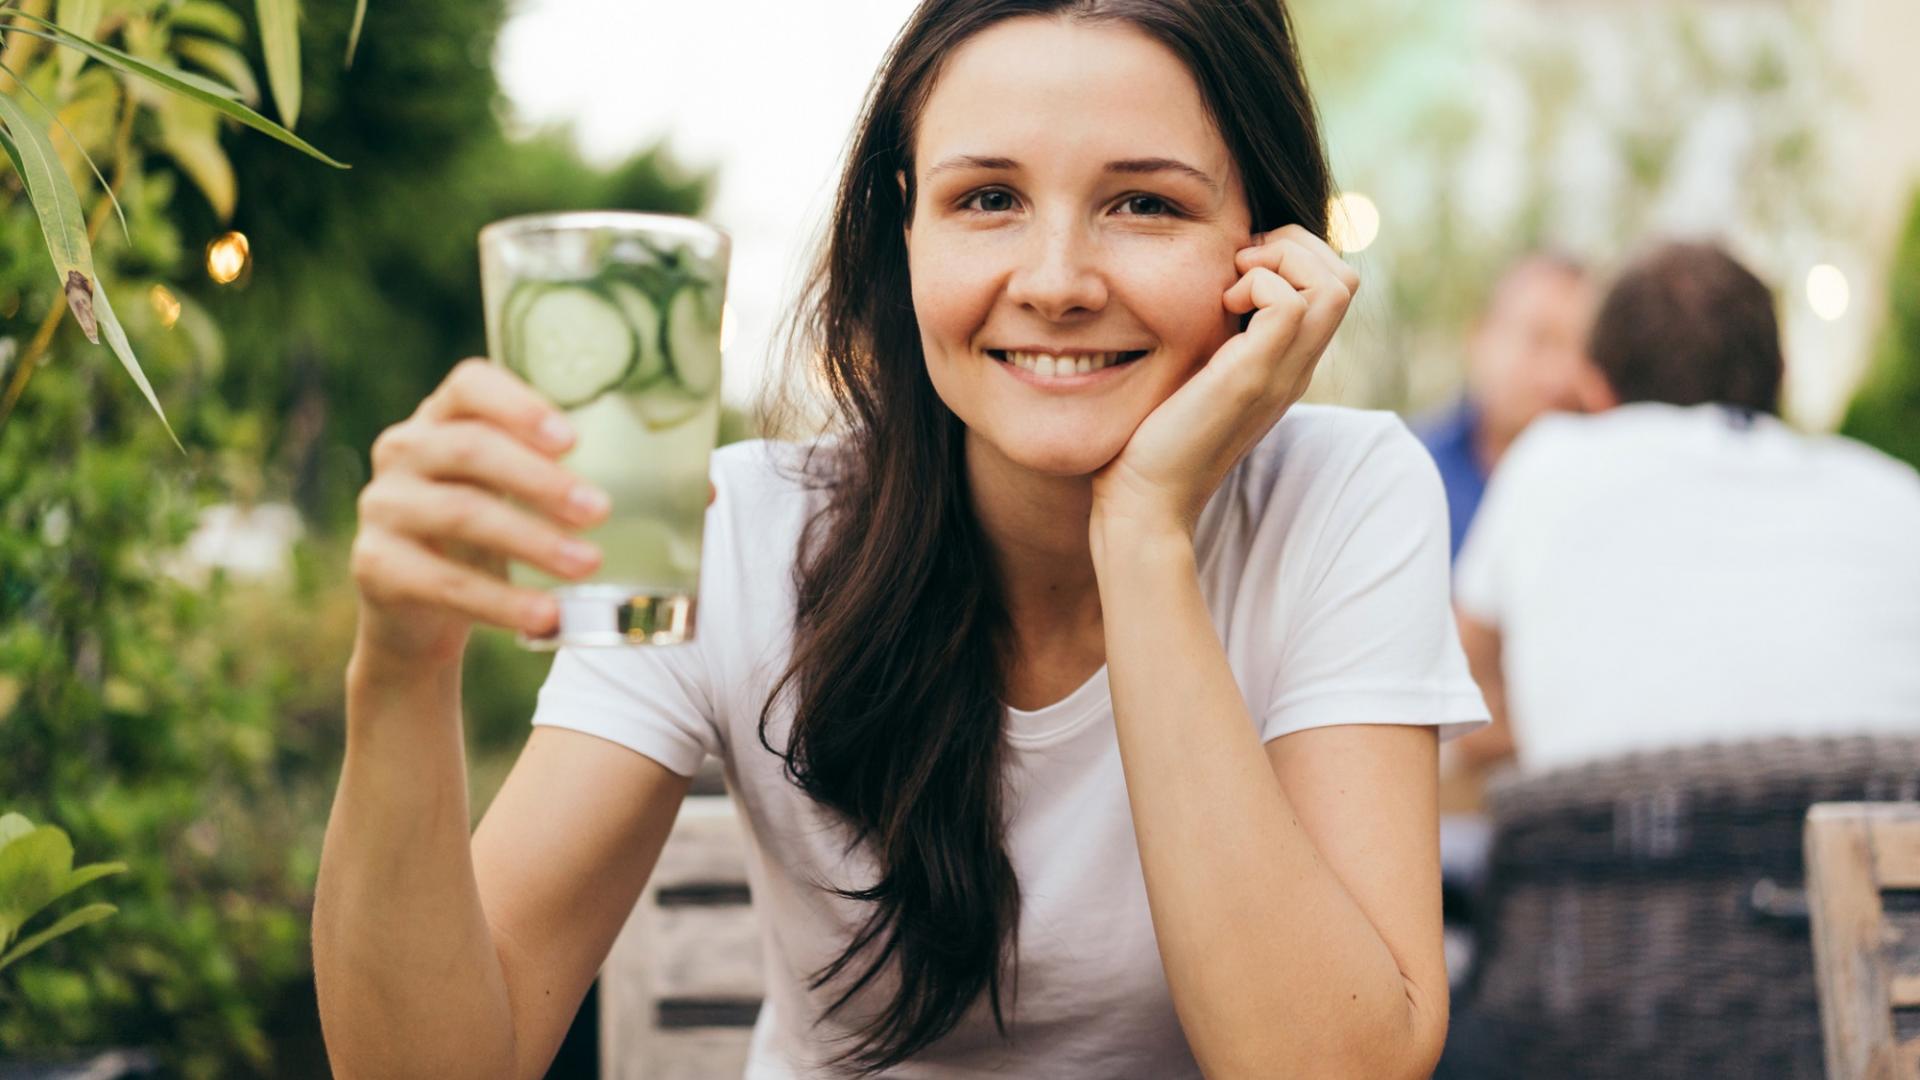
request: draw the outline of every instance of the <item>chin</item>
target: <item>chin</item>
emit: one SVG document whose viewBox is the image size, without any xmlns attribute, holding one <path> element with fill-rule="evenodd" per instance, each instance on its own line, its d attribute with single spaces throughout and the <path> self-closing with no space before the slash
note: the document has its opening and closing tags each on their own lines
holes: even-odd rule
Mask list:
<svg viewBox="0 0 1920 1080">
<path fill-rule="evenodd" d="M 1077 436 L 1064 434 L 1044 439 L 1024 438 L 1012 443 L 1002 442 L 997 446 L 1006 458 L 1019 467 L 1041 475 L 1062 478 L 1091 476 L 1110 463 L 1125 446 L 1126 437 L 1109 437 L 1091 434 Z"/>
</svg>

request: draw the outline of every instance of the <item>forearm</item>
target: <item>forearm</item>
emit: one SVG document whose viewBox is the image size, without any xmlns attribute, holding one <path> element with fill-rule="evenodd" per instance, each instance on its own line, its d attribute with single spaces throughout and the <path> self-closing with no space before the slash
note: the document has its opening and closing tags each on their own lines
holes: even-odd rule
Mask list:
<svg viewBox="0 0 1920 1080">
<path fill-rule="evenodd" d="M 470 851 L 469 810 L 459 715 L 458 666 L 409 679 L 378 671 L 357 652 L 348 674 L 347 749 L 322 856 L 313 920 L 315 974 L 325 1035 L 334 1070 L 340 1077 L 456 1075 L 478 1077 L 512 1075 L 515 1058 L 514 1026 L 502 965 L 480 901 Z"/>
<path fill-rule="evenodd" d="M 1390 1077 L 1413 1074 L 1424 1064 L 1423 1046 L 1431 1038 L 1395 957 L 1357 903 L 1321 859 L 1303 830 L 1260 742 L 1200 593 L 1191 543 L 1183 536 L 1157 540 L 1133 530 L 1125 540 L 1095 538 L 1110 681 L 1122 758 L 1156 934 L 1177 1012 L 1197 1058 L 1210 1076 Z"/>
</svg>

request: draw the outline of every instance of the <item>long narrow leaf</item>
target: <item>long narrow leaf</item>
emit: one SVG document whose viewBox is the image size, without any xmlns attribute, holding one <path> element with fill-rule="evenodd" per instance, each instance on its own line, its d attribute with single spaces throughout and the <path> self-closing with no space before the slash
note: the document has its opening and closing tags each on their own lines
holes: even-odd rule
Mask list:
<svg viewBox="0 0 1920 1080">
<path fill-rule="evenodd" d="M 67 933 L 109 917 L 117 911 L 117 906 L 107 903 L 94 903 L 72 911 L 44 930 L 23 938 L 11 949 L 0 957 L 0 971 L 51 941 Z"/>
<path fill-rule="evenodd" d="M 82 331 L 94 344 L 99 342 L 92 302 L 94 272 L 85 219 L 76 193 L 45 131 L 31 120 L 20 104 L 11 97 L 0 93 L 0 121 L 7 126 L 22 160 L 22 174 L 61 284 Z"/>
<path fill-rule="evenodd" d="M 97 288 L 95 294 L 96 309 L 100 324 L 111 347 L 160 419 L 169 437 L 184 455 L 184 449 L 166 418 L 156 395 L 137 361 L 123 328 L 112 310 L 104 288 Z"/>
<path fill-rule="evenodd" d="M 301 70 L 299 40 L 299 0 L 256 0 L 256 8 L 270 88 L 283 124 L 290 129 L 295 128 L 301 103 Z"/>
<path fill-rule="evenodd" d="M 114 313 L 97 276 L 77 193 L 57 158 L 46 132 L 32 123 L 18 101 L 0 93 L 0 118 L 10 130 L 24 167 L 22 172 L 70 308 L 87 339 L 97 344 L 103 327 L 110 347 L 137 384 L 177 447 L 180 445 Z"/>
<path fill-rule="evenodd" d="M 351 68 L 354 58 L 363 23 L 367 8 L 367 0 L 356 0 L 356 6 L 350 29 L 345 60 L 345 67 Z"/>
<path fill-rule="evenodd" d="M 193 62 L 223 79 L 237 91 L 241 100 L 252 107 L 260 101 L 260 89 L 246 57 L 232 46 L 206 38 L 184 36 L 174 38 L 173 48 L 182 57 Z"/>
<path fill-rule="evenodd" d="M 17 174 L 21 176 L 23 184 L 26 169 L 19 152 L 11 137 L 4 128 L 0 126 L 0 148 L 4 149 L 12 163 Z"/>
<path fill-rule="evenodd" d="M 76 134 L 61 120 L 59 115 L 31 87 L 20 75 L 4 64 L 0 64 L 0 71 L 13 78 L 18 88 L 26 92 L 34 102 L 69 139 L 98 182 L 113 208 L 122 229 L 123 235 L 131 246 L 131 237 L 122 206 L 112 188 Z"/>
<path fill-rule="evenodd" d="M 7 28 L 9 32 L 40 38 L 76 49 L 101 61 L 144 76 L 172 89 L 178 89 L 173 84 L 182 84 L 223 99 L 232 100 L 237 94 L 231 88 L 178 69 L 144 60 L 116 48 L 66 30 L 54 22 L 21 9 L 5 9 L 5 15 L 35 23 L 44 29 L 37 30 L 15 25 Z"/>
<path fill-rule="evenodd" d="M 236 91 L 209 80 L 170 68 L 164 68 L 86 40 L 59 36 L 57 28 L 44 32 L 16 26 L 9 31 L 44 38 L 88 51 L 103 62 L 209 105 L 225 115 L 334 167 L 344 169 L 351 167 L 332 158 L 284 128 L 233 100 Z M 7 9 L 10 13 L 29 18 L 26 13 Z M 214 88 L 215 93 L 202 88 L 200 84 Z"/>
<path fill-rule="evenodd" d="M 236 45 L 243 44 L 247 37 L 243 18 L 232 9 L 210 0 L 184 0 L 172 9 L 168 24 L 171 28 L 214 36 Z"/>
<path fill-rule="evenodd" d="M 78 36 L 91 37 L 98 26 L 102 15 L 103 0 L 59 0 L 57 11 L 57 22 L 64 29 Z M 84 54 L 70 51 L 61 54 L 58 62 L 60 83 L 64 91 L 87 58 Z"/>
</svg>

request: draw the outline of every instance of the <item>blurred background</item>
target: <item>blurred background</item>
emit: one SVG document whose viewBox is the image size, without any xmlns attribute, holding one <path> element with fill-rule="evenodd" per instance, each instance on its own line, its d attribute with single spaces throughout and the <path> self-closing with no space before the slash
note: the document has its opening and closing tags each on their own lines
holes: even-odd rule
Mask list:
<svg viewBox="0 0 1920 1080">
<path fill-rule="evenodd" d="M 752 0 L 675 4 L 609 0 L 371 0 L 352 66 L 343 65 L 351 5 L 310 5 L 299 14 L 300 136 L 353 168 L 339 171 L 198 108 L 139 92 L 98 62 L 63 73 L 45 41 L 3 31 L 0 62 L 50 103 L 65 126 L 51 135 L 90 215 L 102 197 L 75 144 L 115 183 L 128 225 L 100 230 L 94 251 L 123 323 L 186 454 L 181 455 L 112 354 L 48 315 L 64 302 L 19 175 L 0 169 L 0 383 L 11 401 L 0 424 L 0 806 L 66 829 L 81 861 L 123 859 L 130 870 L 88 890 L 120 911 L 0 972 L 0 1061 L 75 1060 L 118 1047 L 172 1076 L 323 1076 L 306 932 L 318 850 L 341 747 L 342 682 L 355 611 L 344 562 L 371 441 L 482 342 L 475 232 L 491 219 L 536 210 L 613 206 L 701 215 L 730 231 L 735 243 L 726 335 L 731 435 L 745 435 L 862 94 L 883 50 L 913 5 L 904 0 L 798 5 Z M 1604 274 L 1656 236 L 1718 236 L 1774 289 L 1787 355 L 1784 415 L 1800 430 L 1845 432 L 1920 464 L 1920 298 L 1894 293 L 1920 277 L 1919 7 L 1887 0 L 1295 0 L 1293 8 L 1340 184 L 1336 236 L 1368 284 L 1311 392 L 1315 399 L 1424 415 L 1460 394 L 1470 337 L 1500 273 L 1526 252 L 1562 251 Z M 276 118 L 255 4 L 236 0 L 112 0 L 101 5 L 95 37 L 224 81 Z M 521 745 L 546 660 L 482 632 L 465 671 L 476 818 Z M 591 1000 L 555 1074 L 592 1073 Z M 51 0 L 9 5 L 51 17 Z"/>
</svg>

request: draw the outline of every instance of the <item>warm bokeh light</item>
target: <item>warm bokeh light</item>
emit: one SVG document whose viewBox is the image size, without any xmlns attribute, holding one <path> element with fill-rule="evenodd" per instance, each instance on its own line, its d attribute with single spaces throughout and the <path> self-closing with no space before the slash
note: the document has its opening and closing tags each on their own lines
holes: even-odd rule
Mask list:
<svg viewBox="0 0 1920 1080">
<path fill-rule="evenodd" d="M 1345 192 L 1330 200 L 1328 208 L 1330 240 L 1335 249 L 1343 253 L 1357 253 L 1369 247 L 1378 236 L 1381 225 L 1381 217 L 1377 206 L 1367 195 L 1356 192 Z"/>
<path fill-rule="evenodd" d="M 728 303 L 723 305 L 722 319 L 720 333 L 720 346 L 723 352 L 730 347 L 735 335 L 736 321 L 733 305 Z"/>
<path fill-rule="evenodd" d="M 165 328 L 170 329 L 175 325 L 181 312 L 181 303 L 164 285 L 154 284 L 149 292 L 149 301 Z"/>
<path fill-rule="evenodd" d="M 1851 292 L 1849 281 L 1841 270 L 1829 264 L 1821 264 L 1812 268 L 1807 276 L 1806 287 L 1808 302 L 1817 316 L 1826 321 L 1837 321 L 1845 315 L 1850 306 Z"/>
<path fill-rule="evenodd" d="M 209 274 L 216 283 L 227 284 L 237 279 L 246 268 L 250 253 L 247 238 L 237 231 L 231 231 L 209 243 L 207 250 L 207 266 Z"/>
</svg>

